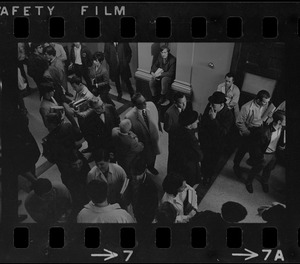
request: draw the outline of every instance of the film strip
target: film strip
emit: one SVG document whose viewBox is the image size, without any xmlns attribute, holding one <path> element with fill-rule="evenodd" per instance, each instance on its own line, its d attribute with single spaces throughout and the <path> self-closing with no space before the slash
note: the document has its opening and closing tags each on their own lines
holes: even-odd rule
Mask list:
<svg viewBox="0 0 300 264">
<path fill-rule="evenodd" d="M 9 2 L 0 4 L 0 35 L 5 37 L 1 38 L 1 76 L 3 89 L 1 89 L 3 126 L 2 131 L 1 219 L 0 232 L 0 259 L 7 262 L 68 262 L 199 262 L 298 262 L 300 249 L 299 228 L 299 181 L 297 173 L 299 168 L 298 127 L 298 93 L 300 59 L 299 44 L 300 7 L 297 3 L 176 3 L 169 2 L 157 3 L 132 3 L 128 2 L 108 3 L 68 3 L 50 2 L 22 4 Z M 70 50 L 74 41 L 79 41 L 94 52 L 105 52 L 105 43 L 129 43 L 132 55 L 129 67 L 135 92 L 140 92 L 148 102 L 154 97 L 149 86 L 155 51 L 163 47 L 176 56 L 176 76 L 171 85 L 171 90 L 183 93 L 197 112 L 203 114 L 209 98 L 228 72 L 234 73 L 234 82 L 241 92 L 240 107 L 251 99 L 260 90 L 269 90 L 274 109 L 284 100 L 288 105 L 286 111 L 287 121 L 292 127 L 286 131 L 288 139 L 285 161 L 275 168 L 266 192 L 256 176 L 250 189 L 246 182 L 251 166 L 247 165 L 241 178 L 234 178 L 233 165 L 234 152 L 238 145 L 215 165 L 216 172 L 209 183 L 199 182 L 195 189 L 198 197 L 197 206 L 197 219 L 186 223 L 166 224 L 153 223 L 115 224 L 76 223 L 76 217 L 71 222 L 37 223 L 30 217 L 24 221 L 19 221 L 20 213 L 26 212 L 24 194 L 20 195 L 20 180 L 12 156 L 12 130 L 17 129 L 18 125 L 8 126 L 11 117 L 4 111 L 13 112 L 18 108 L 17 67 L 18 43 L 61 43 Z M 114 87 L 109 94 L 121 120 L 131 108 L 131 98 L 125 91 L 121 98 L 110 75 L 110 84 Z M 229 201 L 239 202 L 248 211 L 241 222 L 227 220 L 220 208 Z M 157 156 L 158 176 L 151 176 L 158 188 L 162 192 L 162 183 L 167 173 L 167 155 Z M 37 166 L 36 173 L 38 177 L 52 179 L 55 164 L 45 160 Z M 29 92 L 24 100 L 29 110 L 29 124 L 34 123 L 33 105 L 37 105 L 38 99 Z M 37 141 L 47 134 L 41 127 L 29 128 Z M 163 152 L 169 152 L 166 131 L 162 128 L 160 137 L 164 137 Z M 167 109 L 156 103 L 161 122 Z M 276 207 L 275 211 L 262 218 L 263 212 Z M 234 218 L 236 213 L 231 211 L 227 217 Z M 22 200 L 21 210 L 17 200 Z M 121 79 L 122 88 L 126 82 Z M 160 201 L 164 194 L 159 193 Z"/>
</svg>

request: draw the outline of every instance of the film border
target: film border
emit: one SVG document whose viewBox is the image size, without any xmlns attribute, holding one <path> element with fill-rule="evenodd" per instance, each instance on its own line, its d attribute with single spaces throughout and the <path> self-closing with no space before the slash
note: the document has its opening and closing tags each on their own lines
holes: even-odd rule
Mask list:
<svg viewBox="0 0 300 264">
<path fill-rule="evenodd" d="M 244 21 L 244 36 L 237 41 L 245 42 L 271 41 L 285 42 L 287 46 L 287 57 L 289 72 L 287 77 L 289 88 L 293 93 L 288 93 L 288 122 L 292 124 L 299 124 L 298 97 L 297 85 L 299 81 L 299 76 L 296 71 L 299 67 L 299 37 L 297 33 L 297 19 L 299 12 L 299 6 L 295 3 L 262 3 L 254 6 L 250 3 L 237 4 L 233 3 L 173 3 L 170 9 L 170 3 L 150 3 L 144 4 L 119 2 L 126 7 L 126 16 L 132 16 L 136 18 L 136 37 L 127 41 L 134 42 L 162 41 L 175 42 L 200 42 L 204 41 L 211 42 L 225 42 L 233 40 L 226 36 L 226 18 L 230 16 L 241 16 Z M 286 232 L 290 233 L 287 250 L 292 249 L 289 256 L 291 261 L 299 260 L 299 248 L 297 248 L 297 233 L 299 224 L 299 214 L 295 213 L 300 206 L 298 197 L 299 189 L 299 181 L 297 173 L 299 171 L 298 152 L 299 146 L 298 142 L 299 126 L 295 125 L 292 130 L 288 132 L 288 136 L 294 144 L 288 145 L 288 151 L 289 169 L 287 169 L 288 200 L 287 207 L 289 218 Z M 55 5 L 57 11 L 56 16 L 61 16 L 65 18 L 65 35 L 59 42 L 70 42 L 80 39 L 84 42 L 103 42 L 113 39 L 124 41 L 119 35 L 119 16 L 101 16 L 103 35 L 97 39 L 87 39 L 82 37 L 84 33 L 84 25 L 83 20 L 88 14 L 79 18 L 73 16 L 82 4 L 78 3 L 70 4 L 45 2 L 41 5 Z M 16 44 L 19 40 L 13 36 L 13 15 L 3 16 L 0 22 L 0 35 L 8 37 L 0 40 L 2 65 L 8 66 L 2 69 L 3 88 L 3 102 L 2 109 L 13 103 L 12 92 L 8 87 L 18 87 L 14 79 L 16 66 L 14 61 L 7 63 L 10 54 L 16 54 Z M 12 246 L 12 231 L 17 210 L 17 203 L 15 195 L 16 191 L 16 180 L 10 172 L 11 166 L 10 161 L 5 159 L 5 154 L 3 158 L 4 165 L 3 174 L 3 212 L 6 212 L 2 219 L 1 228 L 1 233 L 5 235 L 5 246 Z M 49 40 L 48 31 L 48 14 L 39 16 L 35 15 L 29 16 L 30 22 L 30 35 L 27 41 L 34 41 L 40 39 Z M 263 16 L 275 16 L 279 19 L 278 38 L 268 40 L 262 39 L 260 22 Z M 205 39 L 192 39 L 190 32 L 190 18 L 196 16 L 206 16 L 209 22 L 208 34 Z M 172 18 L 172 36 L 167 39 L 159 39 L 155 37 L 155 27 L 153 23 L 158 16 L 167 16 Z M 192 253 L 190 261 L 196 261 L 201 257 L 199 252 L 189 249 Z M 7 146 L 5 141 L 6 133 L 4 128 L 2 132 L 4 153 Z M 115 4 L 109 3 L 103 3 L 99 4 L 91 3 L 90 6 L 101 6 L 105 4 L 109 7 Z M 246 229 L 256 231 L 256 225 L 245 225 Z M 67 259 L 74 259 L 62 253 L 62 258 Z M 157 260 L 151 253 L 149 259 Z M 172 260 L 180 260 L 177 254 Z M 182 228 L 174 225 L 173 230 Z M 8 7 L 17 3 L 7 3 Z M 142 11 L 146 9 L 150 11 L 146 14 Z M 169 259 L 164 260 L 169 261 L 171 255 L 167 252 Z M 58 255 L 52 259 L 57 261 Z M 176 12 L 179 8 L 183 13 Z M 24 4 L 17 4 L 24 7 Z"/>
</svg>

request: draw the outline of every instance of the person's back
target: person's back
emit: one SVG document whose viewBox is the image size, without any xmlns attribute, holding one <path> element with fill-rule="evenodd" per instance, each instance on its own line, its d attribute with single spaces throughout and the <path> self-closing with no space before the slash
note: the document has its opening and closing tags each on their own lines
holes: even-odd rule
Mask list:
<svg viewBox="0 0 300 264">
<path fill-rule="evenodd" d="M 110 204 L 104 207 L 98 207 L 93 204 L 93 202 L 90 202 L 82 209 L 77 218 L 77 222 L 80 223 L 117 223 L 121 224 L 128 223 L 134 223 L 134 221 L 132 217 L 126 210 L 122 209 L 118 203 L 112 204 Z"/>
<path fill-rule="evenodd" d="M 63 184 L 55 183 L 51 184 L 50 180 L 40 178 L 34 185 L 33 189 L 28 195 L 25 201 L 25 207 L 27 211 L 34 221 L 38 223 L 48 224 L 52 224 L 58 221 L 64 214 L 68 214 L 68 212 L 71 208 L 72 199 L 70 194 L 67 188 Z"/>
<path fill-rule="evenodd" d="M 87 184 L 87 193 L 91 200 L 87 205 L 85 205 L 78 215 L 77 220 L 78 223 L 134 223 L 134 219 L 130 216 L 128 212 L 122 209 L 118 203 L 110 204 L 107 202 L 108 186 L 105 181 L 93 180 Z"/>
<path fill-rule="evenodd" d="M 139 141 L 136 135 L 131 131 L 130 132 L 131 127 L 131 123 L 129 119 L 123 119 L 120 124 L 119 127 L 117 127 L 113 128 L 112 133 L 112 137 L 114 144 L 116 153 L 116 157 L 119 165 L 128 173 L 130 172 L 130 168 L 132 163 L 138 155 L 143 149 L 144 147 L 143 143 L 139 142 Z"/>
</svg>

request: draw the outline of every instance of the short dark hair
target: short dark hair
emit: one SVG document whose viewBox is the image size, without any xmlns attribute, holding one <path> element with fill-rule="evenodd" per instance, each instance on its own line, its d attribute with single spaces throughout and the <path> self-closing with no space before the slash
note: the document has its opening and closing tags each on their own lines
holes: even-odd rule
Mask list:
<svg viewBox="0 0 300 264">
<path fill-rule="evenodd" d="M 46 81 L 48 82 L 44 82 L 40 84 L 40 91 L 42 92 L 42 96 L 49 92 L 54 91 L 55 91 L 55 87 L 53 82 L 50 82 Z"/>
<path fill-rule="evenodd" d="M 43 43 L 31 43 L 30 48 L 31 52 L 33 52 L 38 48 L 36 47 L 43 46 Z"/>
<path fill-rule="evenodd" d="M 162 45 L 160 48 L 160 52 L 161 52 L 165 49 L 167 49 L 168 53 L 170 52 L 170 48 L 166 45 Z"/>
<path fill-rule="evenodd" d="M 73 163 L 80 159 L 81 160 L 85 159 L 82 153 L 76 149 L 72 149 L 69 154 L 68 157 L 68 161 L 71 163 Z"/>
<path fill-rule="evenodd" d="M 228 72 L 225 76 L 225 78 L 228 77 L 229 78 L 233 78 L 234 81 L 235 77 L 233 73 L 232 72 Z"/>
<path fill-rule="evenodd" d="M 38 178 L 33 184 L 33 190 L 36 195 L 41 196 L 44 194 L 50 192 L 52 188 L 52 184 L 50 180 L 46 178 Z"/>
<path fill-rule="evenodd" d="M 46 47 L 44 47 L 43 52 L 49 55 L 51 55 L 55 57 L 56 55 L 56 50 L 50 45 Z"/>
<path fill-rule="evenodd" d="M 57 126 L 61 124 L 62 122 L 62 112 L 58 111 L 60 112 L 50 113 L 48 113 L 45 118 L 46 118 L 47 122 L 50 124 Z"/>
<path fill-rule="evenodd" d="M 173 173 L 169 173 L 165 178 L 162 184 L 163 189 L 165 193 L 171 194 L 175 196 L 178 194 L 178 190 L 182 185 L 184 180 L 185 180 L 183 176 L 181 174 L 175 173 L 171 172 Z"/>
<path fill-rule="evenodd" d="M 169 202 L 163 202 L 159 207 L 156 214 L 156 218 L 157 224 L 165 225 L 169 225 L 175 222 L 177 214 L 176 207 L 175 209 L 174 205 Z"/>
<path fill-rule="evenodd" d="M 274 112 L 272 116 L 273 120 L 273 122 L 283 121 L 285 117 L 285 111 L 281 110 L 278 110 Z"/>
<path fill-rule="evenodd" d="M 70 84 L 72 85 L 74 83 L 78 85 L 81 83 L 82 83 L 82 82 L 81 78 L 75 75 L 70 79 Z"/>
<path fill-rule="evenodd" d="M 261 90 L 257 93 L 256 98 L 257 99 L 261 100 L 265 98 L 265 99 L 269 99 L 270 97 L 270 93 L 268 91 L 264 90 Z"/>
<path fill-rule="evenodd" d="M 144 160 L 142 159 L 136 159 L 133 163 L 132 171 L 133 175 L 139 175 L 145 172 L 146 168 L 146 164 Z"/>
<path fill-rule="evenodd" d="M 222 205 L 221 211 L 222 217 L 226 222 L 228 222 L 233 223 L 242 221 L 246 217 L 247 213 L 247 212 L 246 208 L 242 205 L 236 202 L 230 201 L 227 202 Z"/>
<path fill-rule="evenodd" d="M 139 93 L 136 93 L 132 96 L 131 101 L 133 105 L 136 105 L 136 101 L 142 96 L 144 96 L 142 94 L 138 92 Z"/>
<path fill-rule="evenodd" d="M 106 182 L 102 180 L 91 180 L 87 185 L 87 193 L 93 203 L 101 203 L 105 201 L 107 199 L 108 187 Z"/>
<path fill-rule="evenodd" d="M 175 92 L 173 96 L 174 103 L 175 102 L 179 101 L 177 100 L 180 99 L 181 99 L 185 97 L 185 95 L 184 94 L 179 92 Z"/>
<path fill-rule="evenodd" d="M 93 153 L 93 157 L 95 161 L 95 162 L 106 161 L 106 162 L 110 160 L 110 156 L 108 151 L 106 149 L 100 148 L 98 149 L 96 149 Z"/>
<path fill-rule="evenodd" d="M 104 59 L 104 53 L 102 52 L 95 52 L 93 56 L 93 60 L 99 60 L 97 61 L 102 62 Z"/>
</svg>

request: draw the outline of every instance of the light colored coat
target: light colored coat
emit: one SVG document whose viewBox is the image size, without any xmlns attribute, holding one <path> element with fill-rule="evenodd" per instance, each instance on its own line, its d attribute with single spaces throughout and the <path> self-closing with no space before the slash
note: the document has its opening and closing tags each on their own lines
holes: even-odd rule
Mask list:
<svg viewBox="0 0 300 264">
<path fill-rule="evenodd" d="M 144 149 L 142 155 L 146 159 L 146 164 L 150 164 L 155 159 L 156 155 L 160 154 L 161 152 L 159 144 L 158 115 L 158 111 L 156 107 L 153 102 L 147 102 L 146 105 L 147 116 L 149 121 L 149 129 L 147 126 L 142 115 L 141 115 L 136 107 L 134 107 L 127 113 L 125 117 L 131 121 L 132 125 L 132 131 L 136 134 L 139 139 L 144 145 Z"/>
</svg>

